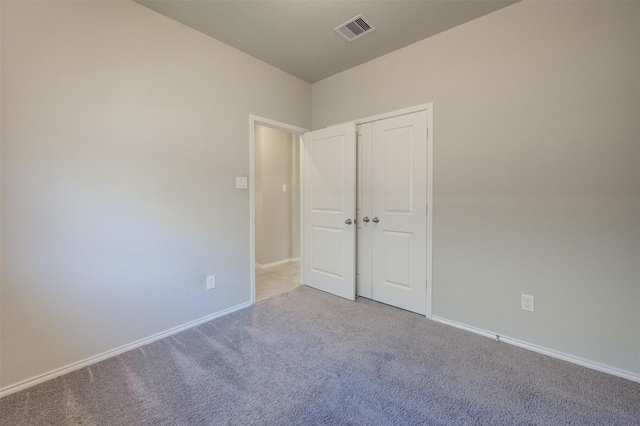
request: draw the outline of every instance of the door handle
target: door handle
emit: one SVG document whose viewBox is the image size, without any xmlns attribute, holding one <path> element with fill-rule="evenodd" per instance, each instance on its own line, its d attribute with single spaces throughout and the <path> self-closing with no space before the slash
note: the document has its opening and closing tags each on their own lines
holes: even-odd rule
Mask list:
<svg viewBox="0 0 640 426">
<path fill-rule="evenodd" d="M 371 220 L 375 223 L 379 223 L 379 218 L 377 217 L 375 217 Z"/>
<path fill-rule="evenodd" d="M 367 223 L 371 220 L 370 219 L 368 216 L 365 216 L 362 220 Z"/>
<path fill-rule="evenodd" d="M 349 218 L 345 220 L 345 224 L 350 225 L 354 222 L 351 221 L 353 220 Z"/>
</svg>

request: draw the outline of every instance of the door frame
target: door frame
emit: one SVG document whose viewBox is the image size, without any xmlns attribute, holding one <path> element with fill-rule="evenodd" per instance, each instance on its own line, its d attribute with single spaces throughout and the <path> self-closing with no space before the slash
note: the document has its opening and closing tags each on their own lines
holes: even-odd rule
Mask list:
<svg viewBox="0 0 640 426">
<path fill-rule="evenodd" d="M 298 136 L 299 153 L 299 157 L 298 161 L 301 161 L 303 152 L 302 139 L 302 135 L 310 130 L 251 114 L 249 115 L 249 152 L 250 160 L 249 177 L 250 209 L 250 268 L 251 304 L 255 304 L 256 300 L 255 293 L 256 289 L 255 268 L 255 157 L 255 125 L 258 125 L 288 132 Z M 300 230 L 299 234 L 300 240 L 299 246 L 301 251 L 300 264 L 301 282 L 304 282 L 303 270 L 302 247 L 302 231 L 304 223 L 304 219 L 301 208 L 302 208 L 303 196 L 302 191 L 300 191 Z M 300 187 L 302 187 L 303 171 L 303 164 L 300 162 Z"/>
<path fill-rule="evenodd" d="M 433 272 L 432 268 L 433 258 L 433 163 L 433 102 L 431 102 L 411 107 L 360 119 L 354 121 L 356 125 L 378 121 L 394 117 L 422 111 L 426 111 L 427 115 L 427 219 L 427 233 L 426 286 L 426 304 L 425 315 L 427 319 L 432 319 L 432 278 Z"/>
</svg>

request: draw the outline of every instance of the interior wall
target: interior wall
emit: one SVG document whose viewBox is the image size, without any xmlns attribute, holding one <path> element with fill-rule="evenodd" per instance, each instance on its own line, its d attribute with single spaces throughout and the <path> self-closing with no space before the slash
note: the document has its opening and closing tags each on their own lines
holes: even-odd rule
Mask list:
<svg viewBox="0 0 640 426">
<path fill-rule="evenodd" d="M 133 2 L 23 2 L 3 1 L 1 21 L 1 137 L 2 233 L 0 386 L 4 388 L 16 383 L 250 301 L 249 191 L 235 189 L 235 176 L 249 176 L 249 115 L 254 114 L 301 127 L 310 128 L 310 85 L 268 65 Z M 205 290 L 205 276 L 214 274 L 218 277 L 215 290 Z"/>
<path fill-rule="evenodd" d="M 255 205 L 256 227 L 256 264 L 265 265 L 288 260 L 294 257 L 292 244 L 294 223 L 294 184 L 293 175 L 294 169 L 292 161 L 293 157 L 293 135 L 288 132 L 263 126 L 257 125 L 254 136 L 254 172 L 256 183 Z M 286 193 L 282 188 L 286 184 Z"/>
<path fill-rule="evenodd" d="M 523 1 L 312 85 L 312 120 L 314 129 L 433 101 L 434 110 L 433 315 L 639 375 L 640 373 L 640 21 L 640 2 L 533 2 Z M 520 309 L 521 293 L 535 296 L 534 314 Z"/>
</svg>

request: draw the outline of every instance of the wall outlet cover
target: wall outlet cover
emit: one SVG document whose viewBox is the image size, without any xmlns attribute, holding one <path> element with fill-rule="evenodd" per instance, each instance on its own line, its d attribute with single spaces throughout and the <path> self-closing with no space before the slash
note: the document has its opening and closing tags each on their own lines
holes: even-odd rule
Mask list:
<svg viewBox="0 0 640 426">
<path fill-rule="evenodd" d="M 526 311 L 533 312 L 534 312 L 534 296 L 522 294 L 521 297 L 521 309 Z"/>
</svg>

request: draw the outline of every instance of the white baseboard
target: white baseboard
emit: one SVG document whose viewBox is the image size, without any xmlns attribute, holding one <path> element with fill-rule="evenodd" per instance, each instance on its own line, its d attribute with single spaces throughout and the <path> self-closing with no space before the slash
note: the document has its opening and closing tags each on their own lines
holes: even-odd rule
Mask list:
<svg viewBox="0 0 640 426">
<path fill-rule="evenodd" d="M 255 263 L 255 266 L 261 269 L 266 269 L 271 267 L 280 265 L 285 264 L 291 262 L 295 262 L 300 260 L 300 258 L 288 258 L 290 259 L 285 259 L 278 261 L 266 264 L 263 264 Z"/>
<path fill-rule="evenodd" d="M 624 370 L 609 366 L 557 351 L 533 344 L 516 339 L 501 335 L 453 321 L 432 315 L 431 320 L 454 327 L 496 340 L 549 356 L 558 359 L 569 362 L 598 371 L 606 373 L 632 381 L 640 383 L 640 375 Z"/>
<path fill-rule="evenodd" d="M 153 335 L 116 348 L 71 364 L 14 384 L 0 389 L 0 398 L 19 391 L 36 385 L 60 376 L 80 369 L 106 359 L 161 339 L 220 317 L 253 305 L 251 302 L 247 302 L 187 323 Z"/>
</svg>

